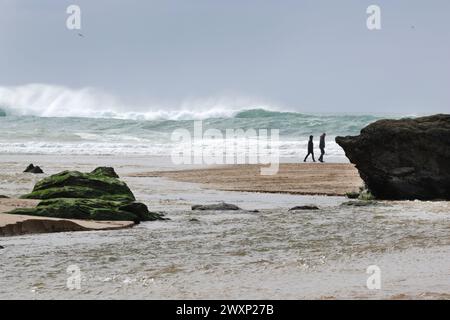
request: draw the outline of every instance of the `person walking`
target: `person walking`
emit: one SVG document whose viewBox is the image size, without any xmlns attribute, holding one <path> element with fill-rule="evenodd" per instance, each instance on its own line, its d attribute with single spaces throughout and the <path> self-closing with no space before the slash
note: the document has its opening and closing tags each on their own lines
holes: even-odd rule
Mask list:
<svg viewBox="0 0 450 320">
<path fill-rule="evenodd" d="M 309 138 L 308 147 L 308 152 L 304 160 L 305 163 L 306 161 L 310 154 L 311 155 L 312 155 L 313 162 L 316 162 L 314 156 L 314 148 L 313 141 L 313 137 L 312 134 Z"/>
<path fill-rule="evenodd" d="M 323 133 L 320 137 L 319 147 L 321 152 L 321 154 L 318 160 L 321 162 L 325 162 L 323 161 L 323 157 L 325 153 L 325 141 L 326 133 Z"/>
</svg>

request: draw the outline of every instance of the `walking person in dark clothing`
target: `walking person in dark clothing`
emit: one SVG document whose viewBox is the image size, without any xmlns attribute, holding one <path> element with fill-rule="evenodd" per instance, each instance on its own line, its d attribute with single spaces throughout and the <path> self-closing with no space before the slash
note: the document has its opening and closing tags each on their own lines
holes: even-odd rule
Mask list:
<svg viewBox="0 0 450 320">
<path fill-rule="evenodd" d="M 325 153 L 325 141 L 326 133 L 323 133 L 320 137 L 319 147 L 321 152 L 321 154 L 318 160 L 321 162 L 325 162 L 323 161 L 323 157 Z"/>
<path fill-rule="evenodd" d="M 308 153 L 305 158 L 304 161 L 305 163 L 310 154 L 312 155 L 312 158 L 314 162 L 316 162 L 314 156 L 314 148 L 313 141 L 313 137 L 312 134 L 309 138 L 308 147 Z"/>
</svg>

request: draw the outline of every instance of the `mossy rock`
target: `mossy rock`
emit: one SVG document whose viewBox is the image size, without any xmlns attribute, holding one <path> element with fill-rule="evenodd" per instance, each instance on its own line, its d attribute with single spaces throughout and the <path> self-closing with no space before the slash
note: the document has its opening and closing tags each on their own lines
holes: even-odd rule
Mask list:
<svg viewBox="0 0 450 320">
<path fill-rule="evenodd" d="M 363 190 L 359 195 L 357 199 L 359 200 L 366 201 L 370 201 L 375 200 L 375 198 L 370 191 L 366 190 Z"/>
<path fill-rule="evenodd" d="M 31 193 L 20 197 L 26 199 L 37 199 L 72 198 L 94 198 L 106 200 L 121 201 L 126 201 L 131 202 L 135 200 L 134 195 L 125 183 L 116 178 L 106 175 L 102 175 L 97 169 L 90 173 L 83 173 L 76 171 L 65 171 L 48 177 L 38 182 Z"/>
<path fill-rule="evenodd" d="M 97 199 L 84 199 L 62 198 L 57 199 L 43 200 L 34 208 L 17 209 L 8 213 L 13 214 L 41 216 L 56 218 L 71 219 L 122 221 L 132 221 L 136 222 L 158 220 L 162 219 L 161 215 L 157 213 L 149 212 L 146 206 L 140 203 L 130 203 L 126 205 L 122 202 Z M 138 206 L 142 209 L 138 213 L 127 210 L 127 205 L 129 209 L 134 206 Z"/>
<path fill-rule="evenodd" d="M 119 177 L 118 175 L 112 167 L 99 167 L 97 168 L 90 173 L 93 175 L 98 175 L 105 176 L 118 179 Z"/>
<path fill-rule="evenodd" d="M 358 198 L 360 195 L 360 193 L 358 192 L 348 192 L 344 195 L 348 198 L 351 199 L 358 199 Z"/>
<path fill-rule="evenodd" d="M 142 221 L 163 220 L 161 213 L 150 212 L 145 204 L 135 202 L 135 198 L 133 194 L 126 184 L 118 179 L 118 177 L 113 168 L 101 167 L 90 173 L 83 173 L 76 171 L 65 171 L 48 177 L 38 182 L 31 193 L 20 197 L 27 199 L 38 199 L 43 200 L 35 208 L 19 209 L 9 212 L 12 214 L 18 214 L 59 218 L 72 219 L 78 219 L 122 221 L 131 221 L 138 222 Z"/>
</svg>

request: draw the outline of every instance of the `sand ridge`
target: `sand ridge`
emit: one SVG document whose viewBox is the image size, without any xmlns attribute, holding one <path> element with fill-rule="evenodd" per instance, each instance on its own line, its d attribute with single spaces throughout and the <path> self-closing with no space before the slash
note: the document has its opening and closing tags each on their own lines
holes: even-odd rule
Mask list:
<svg viewBox="0 0 450 320">
<path fill-rule="evenodd" d="M 128 175 L 134 177 L 165 177 L 176 181 L 185 182 L 198 183 L 207 188 L 229 191 L 262 192 L 265 193 L 283 193 L 305 195 L 318 195 L 341 196 L 348 192 L 357 191 L 363 186 L 363 182 L 353 164 L 339 163 L 282 163 L 277 174 L 270 176 L 264 176 L 260 174 L 260 169 L 263 165 L 228 165 L 199 169 L 172 171 L 159 171 L 135 173 Z"/>
<path fill-rule="evenodd" d="M 94 221 L 88 220 L 66 219 L 20 215 L 8 214 L 7 212 L 17 208 L 25 208 L 34 207 L 40 201 L 36 200 L 12 199 L 9 198 L 5 199 L 0 199 L 0 236 L 10 236 L 39 233 L 58 232 L 81 231 L 110 230 L 128 228 L 133 226 L 135 222 L 129 221 Z"/>
</svg>

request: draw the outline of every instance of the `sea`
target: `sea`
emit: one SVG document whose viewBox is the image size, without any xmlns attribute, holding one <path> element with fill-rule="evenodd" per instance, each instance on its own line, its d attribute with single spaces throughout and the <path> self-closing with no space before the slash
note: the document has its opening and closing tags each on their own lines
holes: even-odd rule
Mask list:
<svg viewBox="0 0 450 320">
<path fill-rule="evenodd" d="M 323 133 L 327 133 L 327 154 L 330 159 L 341 162 L 346 161 L 344 151 L 335 143 L 334 138 L 339 135 L 357 135 L 363 127 L 379 119 L 394 116 L 390 115 L 344 114 L 313 114 L 293 112 L 272 111 L 263 109 L 244 109 L 225 115 L 225 111 L 219 116 L 205 117 L 201 114 L 185 116 L 175 114 L 167 118 L 146 119 L 144 115 L 131 114 L 119 115 L 99 113 L 98 117 L 64 117 L 25 115 L 17 115 L 13 112 L 0 112 L 0 153 L 23 154 L 105 155 L 169 156 L 179 142 L 171 135 L 179 129 L 185 129 L 194 134 L 195 123 L 201 123 L 203 133 L 210 129 L 220 130 L 225 140 L 227 130 L 254 130 L 258 133 L 262 130 L 267 130 L 269 134 L 274 130 L 279 130 L 279 139 L 277 146 L 281 156 L 286 158 L 299 157 L 305 153 L 309 135 L 315 136 L 317 147 L 319 136 Z"/>
</svg>

